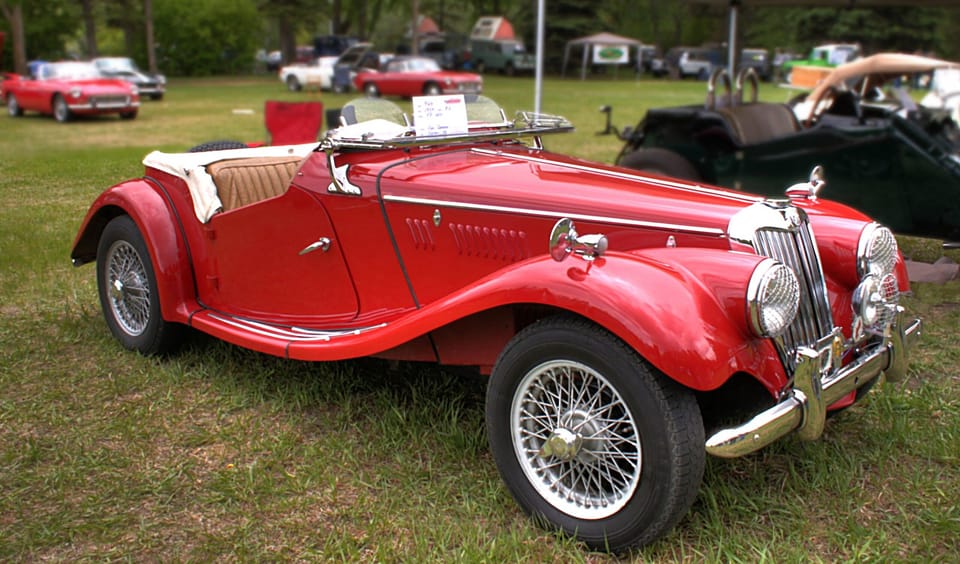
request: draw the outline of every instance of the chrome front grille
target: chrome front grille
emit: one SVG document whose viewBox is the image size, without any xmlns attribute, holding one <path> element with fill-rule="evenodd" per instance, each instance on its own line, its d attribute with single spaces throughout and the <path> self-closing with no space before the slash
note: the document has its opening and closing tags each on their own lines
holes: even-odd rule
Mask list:
<svg viewBox="0 0 960 564">
<path fill-rule="evenodd" d="M 105 95 L 101 96 L 92 96 L 90 99 L 90 104 L 96 108 L 103 108 L 124 107 L 130 104 L 129 97 L 120 95 Z"/>
<path fill-rule="evenodd" d="M 805 213 L 797 208 L 787 207 L 779 210 L 786 221 L 775 227 L 766 226 L 758 227 L 754 232 L 752 246 L 757 253 L 780 261 L 792 269 L 796 275 L 800 286 L 800 300 L 797 316 L 786 332 L 776 342 L 785 367 L 791 376 L 795 365 L 795 352 L 799 346 L 811 346 L 833 330 L 833 320 L 820 260 L 814 237 Z"/>
</svg>

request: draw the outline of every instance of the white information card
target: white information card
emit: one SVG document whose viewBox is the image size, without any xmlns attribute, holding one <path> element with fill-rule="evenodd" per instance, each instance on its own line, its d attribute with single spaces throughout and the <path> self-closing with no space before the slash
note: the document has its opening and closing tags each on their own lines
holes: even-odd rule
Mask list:
<svg viewBox="0 0 960 564">
<path fill-rule="evenodd" d="M 419 136 L 437 136 L 463 134 L 468 133 L 468 123 L 465 100 L 462 94 L 455 95 L 423 96 L 412 98 L 415 134 Z"/>
</svg>

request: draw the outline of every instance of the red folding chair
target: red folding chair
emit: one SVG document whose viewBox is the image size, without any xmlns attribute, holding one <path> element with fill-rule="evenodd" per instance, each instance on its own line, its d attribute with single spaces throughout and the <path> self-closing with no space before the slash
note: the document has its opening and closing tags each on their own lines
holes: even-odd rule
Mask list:
<svg viewBox="0 0 960 564">
<path fill-rule="evenodd" d="M 270 137 L 269 144 L 274 145 L 300 144 L 317 141 L 321 130 L 323 119 L 323 107 L 322 102 L 289 102 L 266 100 L 264 113 L 265 125 Z"/>
</svg>

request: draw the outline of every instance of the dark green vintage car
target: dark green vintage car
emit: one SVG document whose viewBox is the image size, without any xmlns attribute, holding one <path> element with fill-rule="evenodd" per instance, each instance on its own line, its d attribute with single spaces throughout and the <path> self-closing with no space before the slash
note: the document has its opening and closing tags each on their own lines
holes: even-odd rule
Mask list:
<svg viewBox="0 0 960 564">
<path fill-rule="evenodd" d="M 773 196 L 783 195 L 782 188 L 807 175 L 815 165 L 822 166 L 827 182 L 826 197 L 857 208 L 900 233 L 941 239 L 954 244 L 960 240 L 960 132 L 948 109 L 920 107 L 901 88 L 883 89 L 886 85 L 901 84 L 901 77 L 953 64 L 945 61 L 905 55 L 889 54 L 865 58 L 839 67 L 809 94 L 789 104 L 756 102 L 756 81 L 741 73 L 733 89 L 724 74 L 716 73 L 708 83 L 707 102 L 703 105 L 650 109 L 638 126 L 618 132 L 611 125 L 607 107 L 607 132 L 615 132 L 626 142 L 616 161 L 621 166 Z M 743 101 L 744 87 L 752 86 L 752 101 Z M 723 81 L 726 89 L 718 95 L 717 83 Z"/>
</svg>

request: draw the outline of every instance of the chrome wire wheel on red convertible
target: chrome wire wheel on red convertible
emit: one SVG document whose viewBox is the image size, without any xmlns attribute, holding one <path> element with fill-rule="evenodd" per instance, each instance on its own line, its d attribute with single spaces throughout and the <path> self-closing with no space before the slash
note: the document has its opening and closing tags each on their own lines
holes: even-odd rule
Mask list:
<svg viewBox="0 0 960 564">
<path fill-rule="evenodd" d="M 106 322 L 115 338 L 125 347 L 148 355 L 166 352 L 178 345 L 183 335 L 184 326 L 164 320 L 161 313 L 159 289 L 150 255 L 143 237 L 134 221 L 128 216 L 118 216 L 110 221 L 104 229 L 99 241 L 97 255 L 97 278 L 100 301 Z"/>
<path fill-rule="evenodd" d="M 130 243 L 121 240 L 116 242 L 110 247 L 106 260 L 107 266 L 108 302 L 113 316 L 127 334 L 140 335 L 146 328 L 150 318 L 150 308 L 151 294 L 144 265 L 136 251 Z"/>
<path fill-rule="evenodd" d="M 551 361 L 536 367 L 522 381 L 511 407 L 514 448 L 524 473 L 543 499 L 559 510 L 574 517 L 585 519 L 600 519 L 615 514 L 630 500 L 639 482 L 642 456 L 638 432 L 633 415 L 615 388 L 600 374 L 583 364 L 571 361 Z"/>
<path fill-rule="evenodd" d="M 617 551 L 648 544 L 666 534 L 683 517 L 695 499 L 703 473 L 705 458 L 703 423 L 695 395 L 651 366 L 623 341 L 603 328 L 584 319 L 564 315 L 542 319 L 517 332 L 500 355 L 491 374 L 486 397 L 486 419 L 490 448 L 501 476 L 517 503 L 540 523 L 574 537 L 595 549 Z"/>
</svg>

